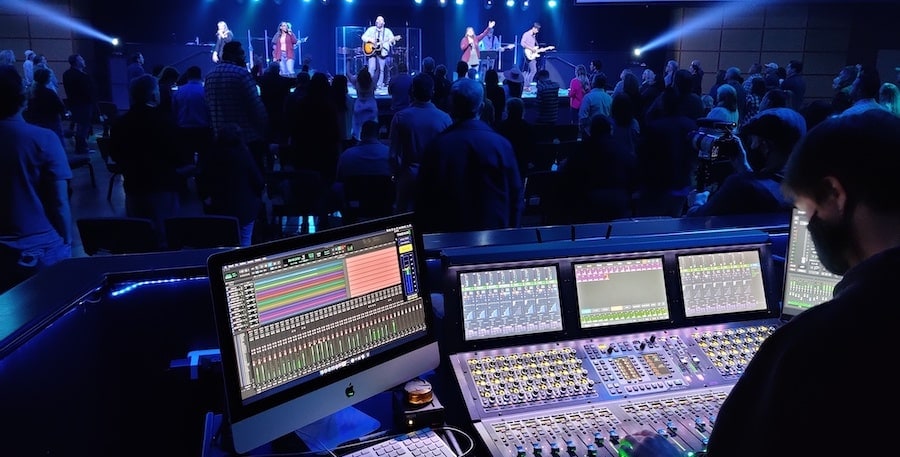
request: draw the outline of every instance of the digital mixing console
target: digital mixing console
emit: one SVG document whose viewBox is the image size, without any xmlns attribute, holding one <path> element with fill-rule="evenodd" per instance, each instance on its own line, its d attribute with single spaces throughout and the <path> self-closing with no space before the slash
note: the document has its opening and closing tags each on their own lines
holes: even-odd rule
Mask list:
<svg viewBox="0 0 900 457">
<path fill-rule="evenodd" d="M 777 318 L 751 321 L 679 328 L 460 353 L 450 356 L 454 372 L 475 427 L 492 456 L 533 456 L 570 457 L 617 456 L 618 439 L 641 430 L 652 430 L 664 436 L 687 454 L 704 450 L 721 404 L 761 344 L 781 323 Z"/>
</svg>

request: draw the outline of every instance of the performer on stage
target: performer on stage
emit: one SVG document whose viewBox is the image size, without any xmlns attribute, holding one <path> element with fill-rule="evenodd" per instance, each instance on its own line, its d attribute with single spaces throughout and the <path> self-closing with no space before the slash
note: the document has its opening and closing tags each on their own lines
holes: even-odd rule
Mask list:
<svg viewBox="0 0 900 457">
<path fill-rule="evenodd" d="M 487 34 L 480 43 L 480 49 L 487 51 L 495 50 L 499 51 L 501 47 L 501 40 L 494 35 L 494 31 L 493 27 L 489 27 Z M 490 22 L 494 24 L 494 21 Z"/>
<path fill-rule="evenodd" d="M 530 91 L 532 82 L 537 70 L 537 63 L 536 61 L 539 50 L 536 36 L 539 32 L 541 27 L 540 23 L 534 22 L 531 28 L 525 31 L 522 35 L 520 43 L 525 52 L 525 60 L 527 63 L 527 68 L 524 74 L 524 87 L 525 91 Z"/>
<path fill-rule="evenodd" d="M 377 88 L 384 88 L 386 84 L 385 72 L 385 60 L 390 54 L 392 46 L 403 37 L 397 35 L 396 37 L 389 28 L 385 27 L 385 19 L 381 16 L 377 16 L 374 26 L 370 26 L 362 35 L 364 53 L 368 56 L 368 68 L 373 77 L 377 82 Z"/>
<path fill-rule="evenodd" d="M 295 60 L 294 47 L 299 41 L 292 31 L 292 25 L 288 22 L 281 22 L 277 31 L 272 39 L 273 51 L 272 57 L 274 61 L 279 62 L 281 76 L 294 77 L 294 64 Z"/>
<path fill-rule="evenodd" d="M 483 38 L 488 35 L 489 31 L 494 27 L 496 21 L 489 21 L 487 28 L 481 33 L 476 35 L 472 26 L 466 28 L 466 32 L 460 43 L 460 49 L 462 50 L 462 54 L 460 60 L 466 62 L 469 66 L 469 68 L 477 68 L 480 62 L 480 43 Z"/>
<path fill-rule="evenodd" d="M 218 63 L 223 51 L 224 45 L 233 40 L 233 34 L 228 27 L 225 21 L 220 21 L 217 23 L 216 44 L 212 56 L 213 62 Z"/>
</svg>

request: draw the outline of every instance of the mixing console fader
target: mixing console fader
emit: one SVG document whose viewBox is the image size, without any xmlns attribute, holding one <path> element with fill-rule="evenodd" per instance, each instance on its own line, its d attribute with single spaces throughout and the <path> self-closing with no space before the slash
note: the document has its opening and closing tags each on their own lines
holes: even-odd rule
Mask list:
<svg viewBox="0 0 900 457">
<path fill-rule="evenodd" d="M 616 456 L 619 438 L 641 430 L 655 430 L 687 453 L 704 450 L 722 402 L 761 344 L 781 323 L 772 319 L 664 330 L 453 354 L 451 361 L 471 418 L 492 456 L 550 456 L 555 457 Z"/>
</svg>

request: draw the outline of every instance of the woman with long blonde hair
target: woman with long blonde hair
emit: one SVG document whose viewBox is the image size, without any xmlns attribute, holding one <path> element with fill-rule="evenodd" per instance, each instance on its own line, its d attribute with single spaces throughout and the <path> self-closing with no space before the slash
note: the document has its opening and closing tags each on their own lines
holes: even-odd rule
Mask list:
<svg viewBox="0 0 900 457">
<path fill-rule="evenodd" d="M 578 123 L 578 113 L 581 106 L 582 100 L 586 94 L 591 90 L 591 83 L 587 75 L 587 71 L 584 65 L 578 64 L 575 69 L 575 75 L 570 82 L 568 91 L 570 102 L 570 108 L 571 112 L 570 119 L 571 123 Z"/>
</svg>

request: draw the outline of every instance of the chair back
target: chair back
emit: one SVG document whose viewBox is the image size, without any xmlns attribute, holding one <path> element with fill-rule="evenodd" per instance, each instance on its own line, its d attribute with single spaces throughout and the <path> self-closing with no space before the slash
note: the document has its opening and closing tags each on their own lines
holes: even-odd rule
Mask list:
<svg viewBox="0 0 900 457">
<path fill-rule="evenodd" d="M 90 256 L 101 254 L 121 254 L 154 252 L 160 249 L 157 233 L 151 220 L 142 218 L 118 217 L 99 217 L 95 218 L 80 218 L 75 221 L 85 253 Z"/>
<path fill-rule="evenodd" d="M 374 219 L 393 215 L 396 195 L 396 186 L 392 176 L 376 175 L 359 175 L 346 177 L 343 182 L 344 199 L 341 213 L 344 223 L 353 223 L 363 220 Z"/>
<path fill-rule="evenodd" d="M 224 247 L 235 247 L 240 246 L 241 237 L 240 230 L 240 223 L 237 217 L 220 215 L 189 216 L 167 218 L 164 223 L 168 249 L 173 250 Z"/>
</svg>

